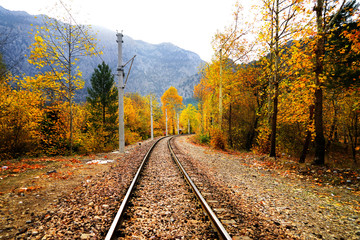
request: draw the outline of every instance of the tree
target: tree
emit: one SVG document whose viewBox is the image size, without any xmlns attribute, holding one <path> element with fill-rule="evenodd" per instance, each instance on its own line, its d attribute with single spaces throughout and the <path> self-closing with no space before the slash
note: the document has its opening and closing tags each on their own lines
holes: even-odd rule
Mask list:
<svg viewBox="0 0 360 240">
<path fill-rule="evenodd" d="M 0 140 L 0 158 L 12 158 L 21 156 L 30 152 L 35 154 L 38 149 L 40 137 L 39 124 L 42 118 L 43 112 L 41 105 L 42 100 L 41 96 L 38 92 L 27 89 L 17 77 L 14 77 L 9 74 L 3 82 L 0 82 L 0 133 L 1 131 Z M 11 89 L 10 82 L 12 85 L 16 84 L 16 89 Z"/>
<path fill-rule="evenodd" d="M 233 14 L 234 18 L 234 22 L 222 32 L 218 32 L 215 36 L 214 40 L 212 44 L 214 49 L 216 49 L 215 56 L 218 56 L 219 60 L 218 81 L 218 109 L 218 127 L 220 131 L 222 128 L 223 108 L 223 104 L 224 96 L 223 89 L 225 88 L 224 77 L 224 69 L 228 64 L 230 58 L 233 63 L 240 61 L 248 60 L 247 55 L 252 51 L 253 44 L 248 41 L 246 37 L 250 32 L 251 28 L 251 24 L 245 21 L 242 15 L 241 16 L 242 6 L 236 1 L 235 7 L 236 9 Z"/>
<path fill-rule="evenodd" d="M 286 42 L 298 31 L 298 27 L 299 22 L 297 18 L 301 10 L 301 5 L 303 1 L 295 0 L 288 1 L 270 0 L 263 0 L 264 8 L 265 12 L 264 17 L 269 23 L 264 26 L 269 30 L 265 30 L 267 37 L 262 32 L 261 36 L 267 40 L 270 52 L 269 66 L 269 101 L 272 96 L 272 106 L 271 117 L 270 155 L 270 157 L 276 157 L 276 141 L 277 123 L 278 113 L 279 91 L 279 85 L 283 77 L 280 71 L 282 67 L 282 55 Z M 273 90 L 273 94 L 270 93 L 270 90 Z M 269 110 L 270 106 L 270 100 L 269 103 Z"/>
<path fill-rule="evenodd" d="M 315 39 L 316 45 L 314 49 L 315 57 L 314 71 L 315 75 L 315 84 L 316 86 L 314 95 L 315 99 L 314 117 L 315 129 L 315 153 L 314 164 L 321 165 L 325 164 L 325 142 L 323 120 L 323 98 L 324 76 L 324 67 L 325 45 L 327 41 L 329 36 L 329 32 L 330 28 L 346 2 L 346 0 L 344 0 L 338 9 L 336 11 L 336 2 L 332 5 L 328 3 L 328 0 L 317 0 L 314 7 L 314 10 L 316 14 L 316 34 Z M 333 13 L 334 14 L 329 18 L 329 13 Z"/>
<path fill-rule="evenodd" d="M 171 126 L 173 130 L 173 134 L 175 134 L 175 121 L 177 118 L 176 114 L 180 108 L 183 104 L 182 102 L 183 98 L 182 97 L 178 95 L 178 91 L 175 87 L 171 86 L 168 90 L 165 91 L 161 98 L 162 107 L 163 113 L 165 116 L 165 111 L 167 111 L 167 115 L 170 120 Z"/>
<path fill-rule="evenodd" d="M 91 84 L 91 88 L 87 89 L 89 96 L 87 97 L 87 101 L 90 105 L 90 116 L 89 120 L 96 131 L 102 132 L 106 136 L 104 136 L 107 141 L 105 144 L 109 143 L 115 137 L 117 128 L 116 119 L 117 119 L 118 99 L 118 95 L 114 80 L 114 76 L 112 75 L 110 67 L 104 62 L 95 68 L 90 80 Z"/>
<path fill-rule="evenodd" d="M 197 121 L 197 110 L 192 104 L 188 104 L 186 108 L 183 109 L 180 115 L 180 123 L 183 128 L 185 133 L 189 133 L 194 132 L 194 129 L 196 129 L 198 124 Z"/>
<path fill-rule="evenodd" d="M 69 20 L 62 22 L 58 20 L 50 18 L 45 18 L 43 27 L 36 26 L 34 37 L 35 42 L 30 46 L 31 52 L 28 62 L 35 65 L 40 69 L 45 68 L 53 75 L 57 77 L 57 83 L 60 85 L 59 90 L 61 97 L 69 103 L 69 121 L 70 125 L 69 130 L 70 154 L 72 154 L 73 142 L 73 99 L 76 90 L 83 87 L 82 75 L 79 69 L 76 65 L 80 58 L 85 56 L 89 56 L 97 54 L 95 47 L 95 39 L 90 35 L 88 26 L 72 24 L 73 20 L 70 14 Z"/>
<path fill-rule="evenodd" d="M 353 0 L 346 3 L 342 9 L 334 20 L 334 23 L 331 27 L 329 36 L 325 48 L 326 53 L 324 65 L 326 65 L 325 72 L 327 78 L 326 87 L 334 91 L 342 91 L 356 85 L 360 87 L 360 68 L 355 66 L 360 59 L 360 53 L 353 50 L 355 43 L 354 41 L 358 40 L 359 36 L 353 36 L 350 38 L 346 38 L 346 33 L 356 31 L 358 28 L 359 21 L 354 19 L 353 17 L 358 10 L 360 4 L 355 1 L 357 0 Z"/>
</svg>

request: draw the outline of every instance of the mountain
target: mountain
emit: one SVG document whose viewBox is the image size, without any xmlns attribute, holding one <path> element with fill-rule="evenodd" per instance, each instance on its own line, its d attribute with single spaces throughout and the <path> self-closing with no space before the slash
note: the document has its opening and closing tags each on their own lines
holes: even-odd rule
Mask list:
<svg viewBox="0 0 360 240">
<path fill-rule="evenodd" d="M 165 91 L 171 86 L 177 87 L 179 95 L 183 96 L 186 102 L 187 98 L 190 102 L 193 95 L 193 88 L 199 81 L 199 76 L 197 73 L 200 66 L 205 63 L 197 54 L 180 48 L 170 43 L 152 44 L 139 40 L 135 40 L 130 37 L 125 35 L 123 39 L 123 63 L 125 63 L 135 55 L 136 55 L 125 90 L 127 92 L 137 92 L 143 95 L 154 93 L 159 99 Z M 25 55 L 29 53 L 28 47 L 34 39 L 29 33 L 33 27 L 37 25 L 42 26 L 41 16 L 33 16 L 21 11 L 10 11 L 0 6 L 0 52 L 3 54 L 4 60 L 12 72 L 16 74 L 24 73 L 28 75 L 34 75 L 37 71 L 34 67 L 27 62 Z M 101 57 L 91 57 L 83 58 L 78 64 L 85 80 L 85 88 L 79 91 L 76 98 L 77 101 L 84 101 L 86 96 L 86 87 L 90 86 L 90 78 L 94 68 L 104 60 L 116 75 L 117 61 L 117 51 L 116 32 L 99 26 L 93 26 L 92 29 L 97 35 L 98 43 L 98 50 L 104 53 Z M 1 44 L 1 43 L 6 38 L 7 44 Z M 127 67 L 124 72 L 127 73 Z"/>
</svg>

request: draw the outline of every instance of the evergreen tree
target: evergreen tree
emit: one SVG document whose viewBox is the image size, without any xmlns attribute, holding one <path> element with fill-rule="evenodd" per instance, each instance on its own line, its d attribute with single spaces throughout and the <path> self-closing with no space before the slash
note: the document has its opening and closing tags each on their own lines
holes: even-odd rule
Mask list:
<svg viewBox="0 0 360 240">
<path fill-rule="evenodd" d="M 90 80 L 91 82 L 91 88 L 87 89 L 88 93 L 87 102 L 89 103 L 90 111 L 90 115 L 89 119 L 90 125 L 96 132 L 103 135 L 105 141 L 104 144 L 110 143 L 115 140 L 117 127 L 117 121 L 118 97 L 118 92 L 114 82 L 114 78 L 108 65 L 103 62 L 99 64 L 97 68 L 95 68 Z"/>
</svg>

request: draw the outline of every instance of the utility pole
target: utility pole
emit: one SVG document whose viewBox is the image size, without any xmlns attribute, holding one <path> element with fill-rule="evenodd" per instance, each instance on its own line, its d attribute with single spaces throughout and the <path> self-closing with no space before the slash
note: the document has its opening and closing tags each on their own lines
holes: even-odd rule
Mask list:
<svg viewBox="0 0 360 240">
<path fill-rule="evenodd" d="M 179 113 L 177 113 L 176 117 L 177 115 L 177 134 L 179 135 L 180 134 L 179 129 Z"/>
<path fill-rule="evenodd" d="M 221 131 L 222 127 L 222 113 L 223 109 L 222 102 L 223 98 L 222 93 L 222 47 L 220 50 L 220 67 L 219 76 L 220 74 L 219 81 L 219 128 Z"/>
<path fill-rule="evenodd" d="M 165 109 L 166 113 L 166 136 L 168 136 L 168 120 L 167 113 L 167 109 Z"/>
<path fill-rule="evenodd" d="M 121 33 L 117 33 L 116 36 L 117 36 L 118 50 L 118 64 L 117 68 L 118 80 L 118 86 L 117 84 L 118 90 L 119 111 L 119 152 L 124 154 L 125 150 L 125 142 L 124 121 L 124 88 L 125 88 L 123 79 L 124 75 L 124 71 L 122 61 L 122 52 L 123 34 Z"/>
<path fill-rule="evenodd" d="M 152 97 L 150 94 L 150 103 L 151 117 L 151 140 L 155 139 L 154 138 L 153 129 L 153 114 L 152 101 Z"/>
</svg>

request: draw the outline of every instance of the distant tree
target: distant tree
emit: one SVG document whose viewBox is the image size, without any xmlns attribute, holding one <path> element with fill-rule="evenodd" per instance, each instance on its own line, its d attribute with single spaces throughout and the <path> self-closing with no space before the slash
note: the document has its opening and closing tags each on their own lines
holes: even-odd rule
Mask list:
<svg viewBox="0 0 360 240">
<path fill-rule="evenodd" d="M 182 102 L 183 98 L 182 97 L 178 95 L 178 91 L 175 87 L 171 86 L 168 90 L 166 90 L 161 98 L 163 113 L 165 117 L 165 113 L 167 110 L 167 115 L 170 121 L 168 122 L 170 123 L 173 130 L 173 134 L 175 134 L 175 124 L 176 116 L 177 112 L 183 104 Z"/>
<path fill-rule="evenodd" d="M 117 128 L 116 120 L 117 116 L 118 91 L 115 85 L 114 76 L 112 75 L 110 67 L 106 63 L 102 62 L 102 64 L 100 64 L 95 68 L 90 80 L 91 84 L 91 87 L 87 89 L 89 96 L 86 101 L 90 104 L 90 116 L 89 120 L 91 124 L 97 131 L 101 128 L 105 134 L 105 138 L 107 142 L 111 141 L 115 137 Z"/>
<path fill-rule="evenodd" d="M 185 109 L 184 108 L 180 115 L 180 123 L 183 128 L 185 134 L 186 133 L 190 133 L 191 130 L 192 133 L 196 129 L 198 124 L 197 120 L 197 116 L 198 112 L 196 108 L 191 104 L 188 104 Z M 190 126 L 190 129 L 189 128 Z"/>
</svg>

